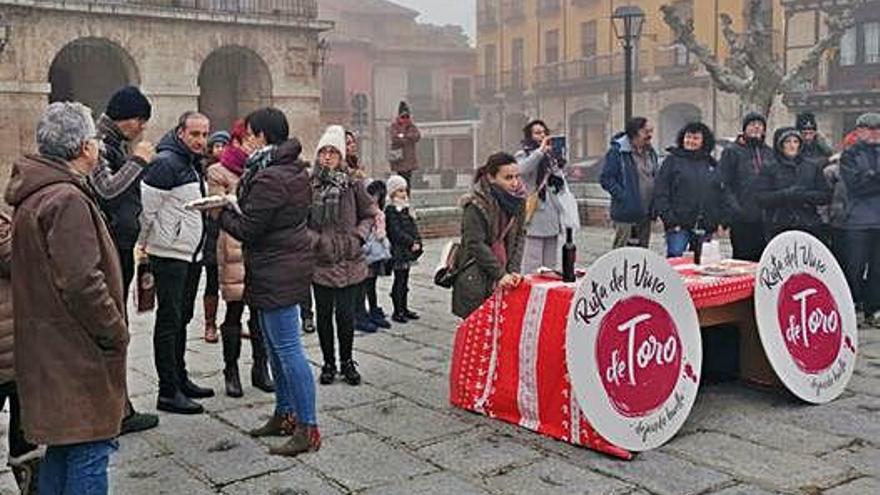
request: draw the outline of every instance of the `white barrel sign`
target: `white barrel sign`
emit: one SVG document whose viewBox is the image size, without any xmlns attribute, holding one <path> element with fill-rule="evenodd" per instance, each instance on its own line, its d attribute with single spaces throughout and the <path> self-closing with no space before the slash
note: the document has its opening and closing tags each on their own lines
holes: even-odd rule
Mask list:
<svg viewBox="0 0 880 495">
<path fill-rule="evenodd" d="M 849 287 L 843 272 L 831 252 L 818 239 L 804 232 L 792 231 L 778 235 L 768 245 L 761 258 L 755 292 L 755 310 L 759 333 L 767 358 L 784 385 L 799 398 L 812 403 L 825 403 L 839 396 L 847 386 L 855 366 L 858 342 L 856 313 Z"/>
<path fill-rule="evenodd" d="M 567 367 L 578 403 L 591 425 L 604 437 L 614 444 L 632 451 L 645 451 L 662 445 L 677 433 L 689 414 L 698 390 L 702 358 L 701 338 L 696 310 L 680 276 L 663 258 L 645 248 L 621 248 L 604 255 L 590 267 L 585 278 L 577 286 L 567 327 Z"/>
</svg>

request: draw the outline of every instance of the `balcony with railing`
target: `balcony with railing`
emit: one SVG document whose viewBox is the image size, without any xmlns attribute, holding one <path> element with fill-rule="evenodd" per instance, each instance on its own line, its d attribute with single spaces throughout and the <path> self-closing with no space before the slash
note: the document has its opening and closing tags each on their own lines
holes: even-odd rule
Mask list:
<svg viewBox="0 0 880 495">
<path fill-rule="evenodd" d="M 483 100 L 488 100 L 493 99 L 498 91 L 498 84 L 499 78 L 497 74 L 493 73 L 489 73 L 475 76 L 475 89 L 478 99 Z"/>
<path fill-rule="evenodd" d="M 561 12 L 561 0 L 537 0 L 537 14 L 540 15 L 552 14 Z"/>
<path fill-rule="evenodd" d="M 284 17 L 317 18 L 318 14 L 317 0 L 34 0 L 34 6 L 57 4 L 68 6 L 82 5 L 148 7 L 173 10 L 184 12 L 190 11 L 204 11 L 222 13 L 249 15 L 266 15 Z"/>
<path fill-rule="evenodd" d="M 548 91 L 584 89 L 591 85 L 612 84 L 623 78 L 625 68 L 624 57 L 622 53 L 617 53 L 612 55 L 598 55 L 578 60 L 538 66 L 535 70 L 534 85 L 536 90 Z M 636 63 L 634 69 L 636 75 L 645 75 L 645 70 Z"/>
<path fill-rule="evenodd" d="M 490 7 L 482 7 L 477 12 L 477 23 L 478 29 L 485 30 L 490 30 L 498 27 L 498 16 L 496 10 Z"/>
<path fill-rule="evenodd" d="M 655 70 L 658 74 L 671 76 L 680 75 L 690 75 L 698 66 L 698 60 L 685 46 L 677 45 L 657 47 L 654 51 L 654 64 Z"/>
<path fill-rule="evenodd" d="M 514 69 L 501 72 L 501 81 L 500 90 L 507 93 L 520 93 L 525 89 L 524 80 L 524 68 L 516 68 Z"/>
<path fill-rule="evenodd" d="M 501 7 L 502 16 L 505 22 L 513 22 L 525 20 L 525 0 L 502 0 Z"/>
</svg>

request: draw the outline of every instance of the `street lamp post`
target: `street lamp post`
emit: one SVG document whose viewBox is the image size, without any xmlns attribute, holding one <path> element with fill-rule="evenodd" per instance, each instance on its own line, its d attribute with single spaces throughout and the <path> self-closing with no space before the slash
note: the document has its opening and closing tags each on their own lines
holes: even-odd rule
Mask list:
<svg viewBox="0 0 880 495">
<path fill-rule="evenodd" d="M 625 67 L 624 110 L 624 122 L 628 122 L 632 116 L 633 49 L 641 35 L 645 17 L 644 12 L 637 6 L 628 5 L 616 8 L 612 16 L 612 22 L 615 34 L 624 49 Z"/>
</svg>

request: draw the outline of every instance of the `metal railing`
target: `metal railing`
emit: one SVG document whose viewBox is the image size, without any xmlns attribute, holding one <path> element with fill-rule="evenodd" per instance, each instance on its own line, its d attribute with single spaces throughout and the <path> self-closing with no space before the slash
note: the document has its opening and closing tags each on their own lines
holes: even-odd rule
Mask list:
<svg viewBox="0 0 880 495">
<path fill-rule="evenodd" d="M 518 68 L 512 70 L 502 71 L 501 76 L 501 84 L 500 89 L 503 91 L 522 91 L 524 88 L 524 68 Z"/>
<path fill-rule="evenodd" d="M 475 90 L 477 95 L 482 98 L 488 98 L 493 97 L 498 90 L 498 85 L 499 79 L 498 74 L 491 73 L 487 74 L 482 74 L 475 77 Z"/>
<path fill-rule="evenodd" d="M 578 60 L 544 65 L 535 68 L 535 87 L 539 89 L 553 89 L 563 86 L 570 86 L 587 83 L 601 83 L 614 79 L 623 75 L 625 68 L 624 57 L 622 53 L 616 53 L 612 55 L 598 55 Z M 639 75 L 644 75 L 644 68 L 636 62 L 635 73 Z M 645 55 L 644 50 L 641 55 Z"/>
<path fill-rule="evenodd" d="M 67 5 L 125 5 L 149 7 L 182 11 L 205 11 L 238 14 L 267 15 L 289 17 L 317 18 L 318 14 L 317 0 L 36 0 L 37 3 L 63 3 Z"/>
</svg>

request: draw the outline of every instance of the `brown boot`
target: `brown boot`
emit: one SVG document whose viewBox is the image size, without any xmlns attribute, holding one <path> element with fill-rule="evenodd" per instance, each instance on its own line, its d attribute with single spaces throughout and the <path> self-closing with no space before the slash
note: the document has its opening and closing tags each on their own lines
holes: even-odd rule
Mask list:
<svg viewBox="0 0 880 495">
<path fill-rule="evenodd" d="M 302 453 L 315 452 L 319 450 L 321 445 L 321 437 L 317 426 L 310 426 L 300 425 L 289 439 L 284 443 L 278 446 L 270 447 L 269 451 L 271 455 L 276 455 L 294 457 Z"/>
<path fill-rule="evenodd" d="M 278 436 L 276 437 L 293 435 L 297 427 L 296 418 L 292 415 L 281 416 L 277 415 L 273 415 L 262 427 L 249 431 L 249 435 L 256 438 Z"/>
<path fill-rule="evenodd" d="M 204 296 L 203 300 L 204 308 L 204 315 L 205 327 L 204 340 L 208 343 L 216 343 L 219 341 L 216 320 L 219 302 L 218 296 Z"/>
</svg>

